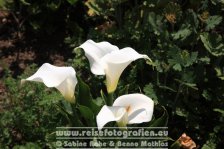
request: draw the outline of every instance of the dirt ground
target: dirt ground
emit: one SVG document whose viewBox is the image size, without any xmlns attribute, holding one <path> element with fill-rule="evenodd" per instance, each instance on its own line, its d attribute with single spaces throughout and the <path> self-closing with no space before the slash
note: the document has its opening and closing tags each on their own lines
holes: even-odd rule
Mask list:
<svg viewBox="0 0 224 149">
<path fill-rule="evenodd" d="M 64 47 L 61 43 L 64 41 L 58 41 L 58 39 L 52 39 L 50 38 L 48 43 L 48 39 L 44 40 L 44 42 L 29 36 L 25 35 L 24 32 L 19 29 L 17 20 L 13 15 L 8 12 L 0 10 L 0 113 L 4 107 L 4 103 L 7 96 L 7 88 L 5 87 L 3 79 L 6 71 L 11 71 L 12 77 L 16 78 L 19 75 L 23 73 L 24 69 L 29 65 L 34 63 L 38 65 L 41 65 L 46 62 L 50 63 L 57 66 L 63 66 L 66 60 L 72 56 L 72 50 L 68 51 Z M 42 37 L 45 38 L 47 37 Z"/>
</svg>

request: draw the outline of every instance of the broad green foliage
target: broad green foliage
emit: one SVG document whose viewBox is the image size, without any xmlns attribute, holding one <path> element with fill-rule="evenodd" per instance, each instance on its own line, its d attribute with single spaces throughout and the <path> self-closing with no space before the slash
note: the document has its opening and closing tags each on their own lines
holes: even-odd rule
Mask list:
<svg viewBox="0 0 224 149">
<path fill-rule="evenodd" d="M 150 124 L 153 126 L 158 125 L 163 126 L 167 125 L 169 129 L 169 136 L 175 140 L 184 132 L 190 135 L 193 140 L 204 149 L 211 148 L 223 148 L 224 120 L 223 110 L 224 104 L 224 23 L 223 17 L 224 11 L 224 0 L 191 0 L 187 1 L 149 0 L 110 0 L 106 1 L 100 0 L 47 0 L 43 1 L 27 0 L 20 0 L 17 6 L 10 1 L 4 1 L 0 0 L 1 7 L 10 9 L 15 12 L 19 10 L 22 17 L 26 18 L 23 28 L 27 34 L 32 32 L 35 37 L 47 36 L 47 41 L 53 35 L 60 32 L 63 43 L 71 50 L 88 39 L 92 39 L 95 41 L 108 41 L 116 45 L 120 48 L 129 46 L 133 48 L 138 52 L 142 54 L 147 54 L 153 61 L 146 64 L 142 61 L 137 61 L 128 66 L 125 71 L 121 76 L 117 89 L 114 94 L 114 98 L 124 94 L 137 92 L 141 92 L 152 98 L 156 104 L 155 118 Z M 16 115 L 20 122 L 23 120 L 28 123 L 21 123 L 20 130 L 24 133 L 38 134 L 35 132 L 40 132 L 41 136 L 34 135 L 34 137 L 25 139 L 28 142 L 36 142 L 37 137 L 41 139 L 38 143 L 41 147 L 45 144 L 44 135 L 53 131 L 56 126 L 96 126 L 94 114 L 95 116 L 108 99 L 104 82 L 105 78 L 94 76 L 90 71 L 89 64 L 83 53 L 76 49 L 74 58 L 68 61 L 69 65 L 73 65 L 76 70 L 79 77 L 79 82 L 76 94 L 77 100 L 77 105 L 75 108 L 57 99 L 62 96 L 54 92 L 48 95 L 49 90 L 43 91 L 43 86 L 36 86 L 32 85 L 32 89 L 25 88 L 22 92 L 17 90 L 15 79 L 6 79 L 6 84 L 13 87 L 9 88 L 11 99 L 15 100 L 15 105 L 20 105 L 5 113 L 1 113 L 1 128 L 5 126 L 5 129 L 0 129 L 4 134 L 4 138 L 0 136 L 0 140 L 7 146 L 16 144 L 12 138 L 10 131 L 12 123 L 17 124 L 14 113 L 22 113 Z M 37 119 L 41 119 L 45 125 L 41 125 L 41 128 L 31 129 Z M 48 105 L 57 105 L 56 111 L 52 112 Z M 43 111 L 43 116 L 38 115 L 39 108 Z"/>
<path fill-rule="evenodd" d="M 145 86 L 143 91 L 144 91 L 146 95 L 150 97 L 154 100 L 155 104 L 158 104 L 158 99 L 155 93 L 153 86 L 153 84 L 149 83 L 151 84 L 149 84 Z"/>
<path fill-rule="evenodd" d="M 116 3 L 112 1 L 107 1 L 113 8 L 109 8 L 100 1 L 91 1 L 91 5 L 96 7 L 87 7 L 95 14 L 89 17 L 96 19 L 101 17 L 105 18 L 105 22 L 95 28 L 92 29 L 88 36 L 99 40 L 109 40 L 118 43 L 122 46 L 130 45 L 139 52 L 146 53 L 153 61 L 149 66 L 154 66 L 154 70 L 141 63 L 135 63 L 130 69 L 122 78 L 130 77 L 137 78 L 138 82 L 135 88 L 129 89 L 129 92 L 144 88 L 144 92 L 154 100 L 170 109 L 169 114 L 170 119 L 168 125 L 171 130 L 169 134 L 177 139 L 183 132 L 190 133 L 195 142 L 203 146 L 209 139 L 209 132 L 219 138 L 223 132 L 223 126 L 218 127 L 220 131 L 213 131 L 220 122 L 216 120 L 220 115 L 214 112 L 213 108 L 218 109 L 222 109 L 224 96 L 223 91 L 224 91 L 223 72 L 224 66 L 223 53 L 223 10 L 224 6 L 222 1 L 189 1 L 185 2 L 153 1 L 137 1 Z M 212 141 L 216 146 L 220 146 L 221 142 L 218 140 Z M 126 82 L 121 82 L 119 88 L 124 88 Z M 212 126 L 203 122 L 206 120 L 212 122 Z"/>
<path fill-rule="evenodd" d="M 176 47 L 171 47 L 174 49 L 170 49 L 168 53 L 168 56 L 170 56 L 170 59 L 168 59 L 168 63 L 173 67 L 173 69 L 178 71 L 182 71 L 182 67 L 186 67 L 190 66 L 196 61 L 198 53 L 196 52 L 192 52 L 190 55 L 189 52 L 186 50 L 182 50 L 182 51 Z"/>
<path fill-rule="evenodd" d="M 224 54 L 224 41 L 221 35 L 215 33 L 207 34 L 209 33 L 205 33 L 201 35 L 200 36 L 201 40 L 203 43 L 207 51 L 208 50 L 212 55 L 217 56 L 223 56 Z"/>
<path fill-rule="evenodd" d="M 211 16 L 207 19 L 205 23 L 206 23 L 206 27 L 205 30 L 209 31 L 209 30 L 213 29 L 222 22 L 222 16 L 215 15 L 217 16 Z"/>
<path fill-rule="evenodd" d="M 66 121 L 59 118 L 63 116 L 55 109 L 54 105 L 60 101 L 61 95 L 55 90 L 48 90 L 42 85 L 32 85 L 28 83 L 26 86 L 22 87 L 20 85 L 20 81 L 16 79 L 13 79 L 9 76 L 4 80 L 9 94 L 7 101 L 9 102 L 6 110 L 2 113 L 0 113 L 0 144 L 0 148 L 8 148 L 6 147 L 12 148 L 14 145 L 16 149 L 25 148 L 44 148 L 47 144 L 45 138 L 46 134 L 52 133 L 57 125 L 63 124 Z M 33 70 L 33 69 L 25 72 L 25 73 L 22 77 L 29 75 Z M 23 146 L 19 146 L 20 142 L 24 142 L 28 142 Z M 45 92 L 41 91 L 45 88 Z M 32 142 L 34 143 L 27 143 Z"/>
<path fill-rule="evenodd" d="M 158 118 L 152 121 L 151 121 L 149 126 L 152 127 L 166 127 L 168 123 L 168 119 L 169 117 L 167 112 L 165 108 L 163 107 L 159 107 L 162 112 L 162 115 Z"/>
</svg>

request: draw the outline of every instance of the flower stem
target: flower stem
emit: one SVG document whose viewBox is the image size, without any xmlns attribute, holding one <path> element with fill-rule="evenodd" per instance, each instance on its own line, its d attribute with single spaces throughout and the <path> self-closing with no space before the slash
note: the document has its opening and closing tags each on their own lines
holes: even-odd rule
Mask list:
<svg viewBox="0 0 224 149">
<path fill-rule="evenodd" d="M 110 106 L 112 106 L 113 102 L 113 91 L 112 93 L 108 93 L 107 101 L 107 105 Z"/>
</svg>

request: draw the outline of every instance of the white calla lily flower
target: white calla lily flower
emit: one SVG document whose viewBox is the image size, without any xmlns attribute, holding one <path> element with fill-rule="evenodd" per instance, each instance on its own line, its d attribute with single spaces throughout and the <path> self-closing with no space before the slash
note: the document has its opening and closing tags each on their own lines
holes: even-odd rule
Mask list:
<svg viewBox="0 0 224 149">
<path fill-rule="evenodd" d="M 97 125 L 99 130 L 100 130 L 109 122 L 113 121 L 117 121 L 118 126 L 121 127 L 126 127 L 127 124 L 131 124 L 147 122 L 151 121 L 153 113 L 154 107 L 154 103 L 152 99 L 142 94 L 127 94 L 129 95 L 124 95 L 119 97 L 114 101 L 113 106 L 108 106 L 104 105 L 100 111 L 97 116 Z"/>
<path fill-rule="evenodd" d="M 119 78 L 126 67 L 132 62 L 136 60 L 141 58 L 150 59 L 147 55 L 140 54 L 138 53 L 133 49 L 129 47 L 124 48 L 119 50 L 119 48 L 118 47 L 113 45 L 108 42 L 101 42 L 97 43 L 91 40 L 88 40 L 80 46 L 78 47 L 84 49 L 86 57 L 87 57 L 90 63 L 91 70 L 93 74 L 98 75 L 106 75 L 106 81 L 108 94 L 114 92 L 117 86 Z"/>
<path fill-rule="evenodd" d="M 118 47 L 113 45 L 108 42 L 103 42 L 97 43 L 91 40 L 88 40 L 85 42 L 80 46 L 79 47 L 83 49 L 84 49 L 86 57 L 87 57 L 90 63 L 90 65 L 92 73 L 96 74 L 97 75 L 105 75 L 104 69 L 102 64 L 100 63 L 100 59 L 106 55 L 107 54 L 113 51 L 119 51 L 119 49 Z"/>
<path fill-rule="evenodd" d="M 22 82 L 27 81 L 43 82 L 47 87 L 53 87 L 57 88 L 67 101 L 74 103 L 75 102 L 75 98 L 74 94 L 76 85 L 78 81 L 77 82 L 76 74 L 75 70 L 71 67 L 60 67 L 54 66 L 48 63 L 44 63 L 37 71 L 37 72 L 28 78 L 27 79 L 23 79 Z"/>
</svg>

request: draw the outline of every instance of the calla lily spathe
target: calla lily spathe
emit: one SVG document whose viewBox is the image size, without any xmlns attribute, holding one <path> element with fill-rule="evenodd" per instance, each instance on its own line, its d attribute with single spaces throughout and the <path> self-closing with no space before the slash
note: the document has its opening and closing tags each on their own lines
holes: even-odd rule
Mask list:
<svg viewBox="0 0 224 149">
<path fill-rule="evenodd" d="M 75 97 L 74 95 L 75 89 L 77 82 L 76 74 L 75 70 L 71 67 L 60 67 L 54 66 L 48 63 L 44 63 L 37 71 L 37 72 L 28 78 L 27 79 L 23 79 L 22 82 L 27 81 L 31 81 L 42 82 L 48 87 L 53 87 L 57 88 L 67 101 L 74 103 L 75 101 Z"/>
<path fill-rule="evenodd" d="M 112 121 L 116 121 L 119 127 L 126 127 L 127 124 L 132 124 L 136 123 L 149 122 L 152 118 L 154 107 L 154 103 L 152 99 L 142 94 L 129 94 L 118 97 L 115 101 L 114 100 L 113 106 L 108 106 L 104 105 L 100 111 L 97 116 L 97 125 L 99 130 L 101 130 L 107 123 Z"/>
<path fill-rule="evenodd" d="M 82 44 L 82 45 L 78 47 L 84 49 L 86 57 L 87 57 L 90 63 L 91 70 L 93 74 L 100 75 L 106 75 L 106 81 L 108 94 L 114 92 L 117 86 L 119 78 L 126 67 L 132 62 L 138 59 L 143 58 L 148 59 L 150 60 L 148 56 L 137 53 L 135 50 L 129 47 L 124 48 L 119 50 L 119 48 L 105 41 L 97 43 L 91 40 L 88 40 Z"/>
</svg>

